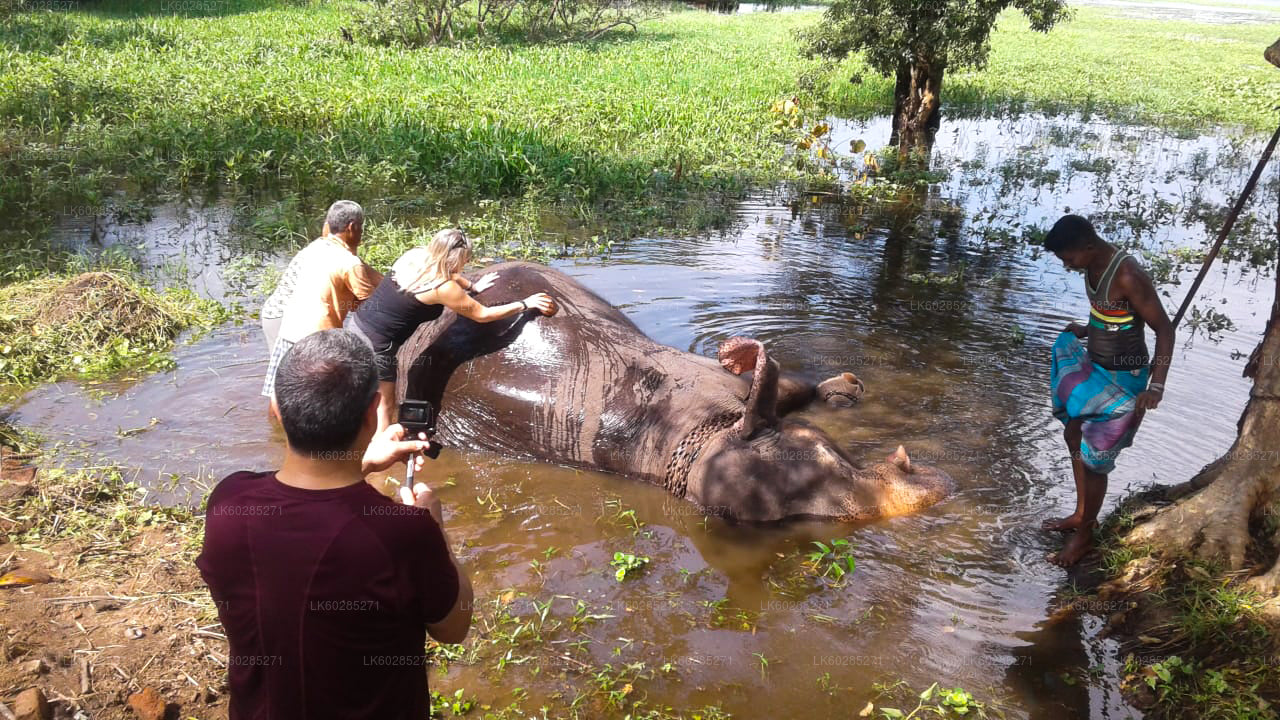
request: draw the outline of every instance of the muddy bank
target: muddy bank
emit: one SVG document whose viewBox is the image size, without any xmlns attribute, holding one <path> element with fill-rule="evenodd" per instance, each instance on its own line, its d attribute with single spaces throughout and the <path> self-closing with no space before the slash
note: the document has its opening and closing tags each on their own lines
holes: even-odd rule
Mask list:
<svg viewBox="0 0 1280 720">
<path fill-rule="evenodd" d="M 32 456 L 16 457 L 7 448 L 0 490 L 0 522 L 11 541 L 0 546 L 0 607 L 4 608 L 0 640 L 0 698 L 16 712 L 36 688 L 49 702 L 49 718 L 156 718 L 129 710 L 130 698 L 151 688 L 171 717 L 225 718 L 226 648 L 208 594 L 192 562 L 201 522 L 183 509 L 150 509 L 137 503 L 138 493 L 115 468 L 69 473 L 35 469 Z"/>
</svg>

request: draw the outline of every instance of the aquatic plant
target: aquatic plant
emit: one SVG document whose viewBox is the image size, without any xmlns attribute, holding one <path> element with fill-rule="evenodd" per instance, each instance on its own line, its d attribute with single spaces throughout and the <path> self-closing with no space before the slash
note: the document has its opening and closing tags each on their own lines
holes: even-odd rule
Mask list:
<svg viewBox="0 0 1280 720">
<path fill-rule="evenodd" d="M 985 705 L 974 698 L 972 694 L 962 688 L 939 688 L 939 683 L 935 682 L 915 697 L 916 706 L 907 712 L 895 707 L 876 706 L 874 702 L 868 702 L 859 714 L 860 717 L 868 717 L 878 710 L 879 717 L 889 720 L 908 720 L 927 715 L 937 717 L 968 717 L 987 718 Z M 900 681 L 891 685 L 878 685 L 879 697 L 900 695 L 906 684 Z"/>
<path fill-rule="evenodd" d="M 475 705 L 475 701 L 464 697 L 464 689 L 458 689 L 451 695 L 445 695 L 435 690 L 431 690 L 430 709 L 432 717 L 463 716 L 469 714 Z"/>
<path fill-rule="evenodd" d="M 609 565 L 616 567 L 615 578 L 618 582 L 624 581 L 629 573 L 636 574 L 652 561 L 646 556 L 639 556 L 629 553 L 615 552 L 614 556 Z"/>
<path fill-rule="evenodd" d="M 830 545 L 817 541 L 811 543 L 818 548 L 808 553 L 806 561 L 811 570 L 825 578 L 833 578 L 837 583 L 842 582 L 846 575 L 853 573 L 856 569 L 856 560 L 852 552 L 852 543 L 844 538 L 837 538 L 830 541 Z"/>
</svg>

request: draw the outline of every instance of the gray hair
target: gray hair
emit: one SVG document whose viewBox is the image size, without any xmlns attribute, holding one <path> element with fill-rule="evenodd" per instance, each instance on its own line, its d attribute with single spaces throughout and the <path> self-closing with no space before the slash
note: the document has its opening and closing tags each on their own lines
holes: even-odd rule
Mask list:
<svg viewBox="0 0 1280 720">
<path fill-rule="evenodd" d="M 315 457 L 324 457 L 329 453 L 352 450 L 368 409 L 378 389 L 374 354 L 369 345 L 351 332 L 339 328 L 312 333 L 289 349 L 280 362 L 275 379 L 275 397 L 282 425 L 291 448 Z"/>
<path fill-rule="evenodd" d="M 363 224 L 364 214 L 362 207 L 356 202 L 348 200 L 338 200 L 331 205 L 327 212 L 325 221 L 329 226 L 330 232 L 335 234 L 346 231 L 352 224 Z"/>
</svg>

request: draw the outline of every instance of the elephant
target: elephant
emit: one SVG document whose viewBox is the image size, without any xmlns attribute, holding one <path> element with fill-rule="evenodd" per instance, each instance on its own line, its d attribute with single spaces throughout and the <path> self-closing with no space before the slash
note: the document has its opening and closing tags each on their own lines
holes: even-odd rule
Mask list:
<svg viewBox="0 0 1280 720">
<path fill-rule="evenodd" d="M 709 513 L 743 523 L 774 523 L 800 518 L 860 522 L 907 514 L 932 505 L 949 494 L 954 483 L 944 471 L 912 463 L 905 449 L 863 468 L 823 430 L 785 415 L 814 401 L 850 408 L 866 390 L 859 378 L 846 372 L 818 384 L 784 374 L 759 341 L 737 336 L 720 344 L 717 360 L 655 343 L 618 309 L 565 274 L 538 264 L 508 261 L 482 270 L 499 273 L 499 281 L 476 297 L 488 306 L 517 300 L 536 292 L 548 292 L 559 305 L 552 317 L 530 311 L 509 320 L 480 325 L 446 310 L 440 318 L 422 325 L 399 351 L 398 399 L 430 400 L 437 409 L 436 437 L 447 446 L 619 474 L 659 486 Z"/>
</svg>

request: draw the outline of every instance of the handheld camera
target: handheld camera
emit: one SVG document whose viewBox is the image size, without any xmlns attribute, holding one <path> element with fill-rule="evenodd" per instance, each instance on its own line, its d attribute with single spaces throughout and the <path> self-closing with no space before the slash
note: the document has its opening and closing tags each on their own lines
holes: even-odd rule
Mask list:
<svg viewBox="0 0 1280 720">
<path fill-rule="evenodd" d="M 407 399 L 400 403 L 398 414 L 398 421 L 405 429 L 407 438 L 416 439 L 420 433 L 425 433 L 429 440 L 436 433 L 436 415 L 434 406 L 428 401 Z M 442 446 L 432 441 L 423 453 L 426 457 L 437 458 Z"/>
<path fill-rule="evenodd" d="M 436 416 L 434 406 L 428 401 L 406 399 L 399 406 L 399 422 L 405 430 L 409 438 L 418 439 L 419 433 L 425 433 L 428 439 L 428 446 L 423 452 L 424 456 L 434 459 L 438 457 L 442 446 L 429 439 L 435 434 Z M 412 456 L 407 464 L 405 487 L 413 488 L 414 484 L 414 474 L 415 460 Z"/>
</svg>

